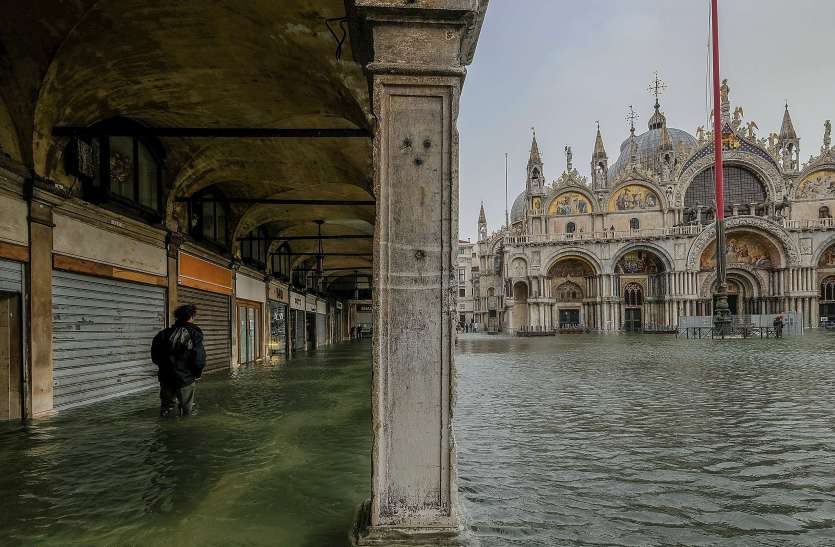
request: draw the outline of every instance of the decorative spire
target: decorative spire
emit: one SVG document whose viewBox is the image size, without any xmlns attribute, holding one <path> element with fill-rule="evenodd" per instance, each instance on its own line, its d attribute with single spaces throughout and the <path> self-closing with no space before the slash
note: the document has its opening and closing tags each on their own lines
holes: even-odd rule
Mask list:
<svg viewBox="0 0 835 547">
<path fill-rule="evenodd" d="M 483 205 L 483 201 L 482 200 L 481 204 L 479 216 L 478 221 L 479 224 L 486 224 L 486 217 Z"/>
<path fill-rule="evenodd" d="M 639 117 L 637 113 L 634 110 L 633 106 L 629 104 L 628 110 L 629 108 L 629 113 L 625 119 L 630 122 L 630 133 L 634 135 L 635 129 L 635 122 Z"/>
<path fill-rule="evenodd" d="M 665 121 L 661 128 L 661 140 L 659 146 L 659 150 L 673 150 L 673 143 L 670 135 Z"/>
<path fill-rule="evenodd" d="M 536 138 L 535 130 L 532 126 L 532 134 L 533 132 L 530 154 L 529 162 L 528 163 L 529 167 L 533 164 L 538 163 L 542 163 L 541 157 Z"/>
<path fill-rule="evenodd" d="M 650 119 L 648 125 L 650 130 L 655 129 L 661 129 L 666 123 L 666 119 L 660 108 L 660 96 L 668 86 L 662 81 L 660 79 L 657 71 L 656 70 L 654 80 L 648 89 L 649 92 L 655 96 L 654 113 Z"/>
<path fill-rule="evenodd" d="M 597 130 L 592 160 L 602 159 L 606 159 L 607 155 L 604 146 L 600 129 L 600 125 L 598 120 L 597 125 Z"/>
<path fill-rule="evenodd" d="M 790 140 L 797 139 L 797 135 L 793 126 L 789 111 L 789 106 L 787 101 L 785 105 L 785 110 L 782 123 L 781 131 L 779 136 L 781 140 Z"/>
</svg>

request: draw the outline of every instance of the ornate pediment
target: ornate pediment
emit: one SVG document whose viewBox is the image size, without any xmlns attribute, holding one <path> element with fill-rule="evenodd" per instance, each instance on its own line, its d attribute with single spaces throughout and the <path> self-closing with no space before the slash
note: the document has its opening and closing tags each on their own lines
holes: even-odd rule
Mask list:
<svg viewBox="0 0 835 547">
<path fill-rule="evenodd" d="M 584 188 L 588 187 L 588 178 L 580 175 L 576 168 L 564 171 L 561 176 L 552 183 L 552 188 L 556 190 L 568 186 L 581 186 Z"/>
</svg>

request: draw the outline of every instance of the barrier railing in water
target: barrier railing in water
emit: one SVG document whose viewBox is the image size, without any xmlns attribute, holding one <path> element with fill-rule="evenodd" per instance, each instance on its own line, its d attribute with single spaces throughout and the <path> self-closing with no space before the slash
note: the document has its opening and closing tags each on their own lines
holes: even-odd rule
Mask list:
<svg viewBox="0 0 835 547">
<path fill-rule="evenodd" d="M 797 313 L 789 312 L 780 314 L 762 314 L 740 315 L 731 316 L 731 324 L 724 330 L 715 327 L 712 316 L 685 316 L 679 317 L 679 322 L 677 336 L 681 337 L 698 339 L 705 338 L 726 338 L 730 337 L 753 338 L 769 338 L 781 336 L 798 336 L 803 334 L 802 316 Z M 775 326 L 774 321 L 778 316 L 782 316 L 782 327 Z"/>
</svg>

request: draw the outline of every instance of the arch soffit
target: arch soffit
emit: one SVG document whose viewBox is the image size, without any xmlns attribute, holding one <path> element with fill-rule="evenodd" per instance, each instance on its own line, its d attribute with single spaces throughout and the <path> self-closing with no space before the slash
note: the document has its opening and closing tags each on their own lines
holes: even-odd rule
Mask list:
<svg viewBox="0 0 835 547">
<path fill-rule="evenodd" d="M 672 272 L 674 269 L 674 262 L 670 254 L 663 248 L 650 243 L 633 243 L 625 246 L 618 250 L 610 261 L 610 269 L 607 273 L 614 274 L 617 265 L 622 258 L 628 253 L 634 251 L 647 251 L 653 253 L 662 263 L 666 272 Z"/>
<path fill-rule="evenodd" d="M 768 287 L 768 281 L 766 274 L 763 270 L 758 270 L 748 265 L 736 265 L 727 272 L 728 278 L 738 276 L 747 282 L 752 291 L 752 296 L 758 298 L 764 295 L 763 287 Z M 715 271 L 709 271 L 698 291 L 703 299 L 712 297 L 713 291 L 713 286 L 716 281 L 717 275 Z"/>
<path fill-rule="evenodd" d="M 759 179 L 765 188 L 768 199 L 775 202 L 781 201 L 785 194 L 784 189 L 785 185 L 783 176 L 775 166 L 764 158 L 750 152 L 737 150 L 731 150 L 723 152 L 723 159 L 724 165 L 744 168 L 752 171 Z M 696 176 L 714 165 L 713 155 L 707 155 L 692 163 L 680 176 L 675 198 L 677 207 L 683 207 L 686 193 Z"/>
<path fill-rule="evenodd" d="M 604 271 L 601 263 L 597 256 L 583 249 L 565 249 L 555 253 L 542 262 L 547 265 L 544 271 L 550 275 L 550 272 L 555 265 L 563 260 L 574 259 L 580 260 L 587 263 L 590 267 L 594 275 L 599 275 Z"/>
<path fill-rule="evenodd" d="M 796 266 L 800 264 L 800 254 L 797 246 L 788 233 L 779 225 L 766 219 L 758 217 L 733 217 L 725 220 L 728 234 L 732 228 L 746 228 L 763 236 L 774 244 L 780 254 L 785 266 Z M 716 237 L 715 223 L 700 233 L 693 242 L 688 253 L 686 269 L 693 272 L 699 271 L 699 262 L 705 249 Z"/>
</svg>

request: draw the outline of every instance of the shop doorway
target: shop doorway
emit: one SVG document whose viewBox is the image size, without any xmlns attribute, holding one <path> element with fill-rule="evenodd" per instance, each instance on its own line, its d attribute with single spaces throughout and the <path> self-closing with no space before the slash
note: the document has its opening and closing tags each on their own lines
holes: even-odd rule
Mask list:
<svg viewBox="0 0 835 547">
<path fill-rule="evenodd" d="M 317 346 L 317 332 L 316 313 L 306 313 L 307 344 L 307 350 L 314 350 Z"/>
<path fill-rule="evenodd" d="M 0 293 L 0 421 L 17 420 L 22 419 L 22 383 L 23 377 L 21 304 L 20 295 L 15 293 Z"/>
</svg>

